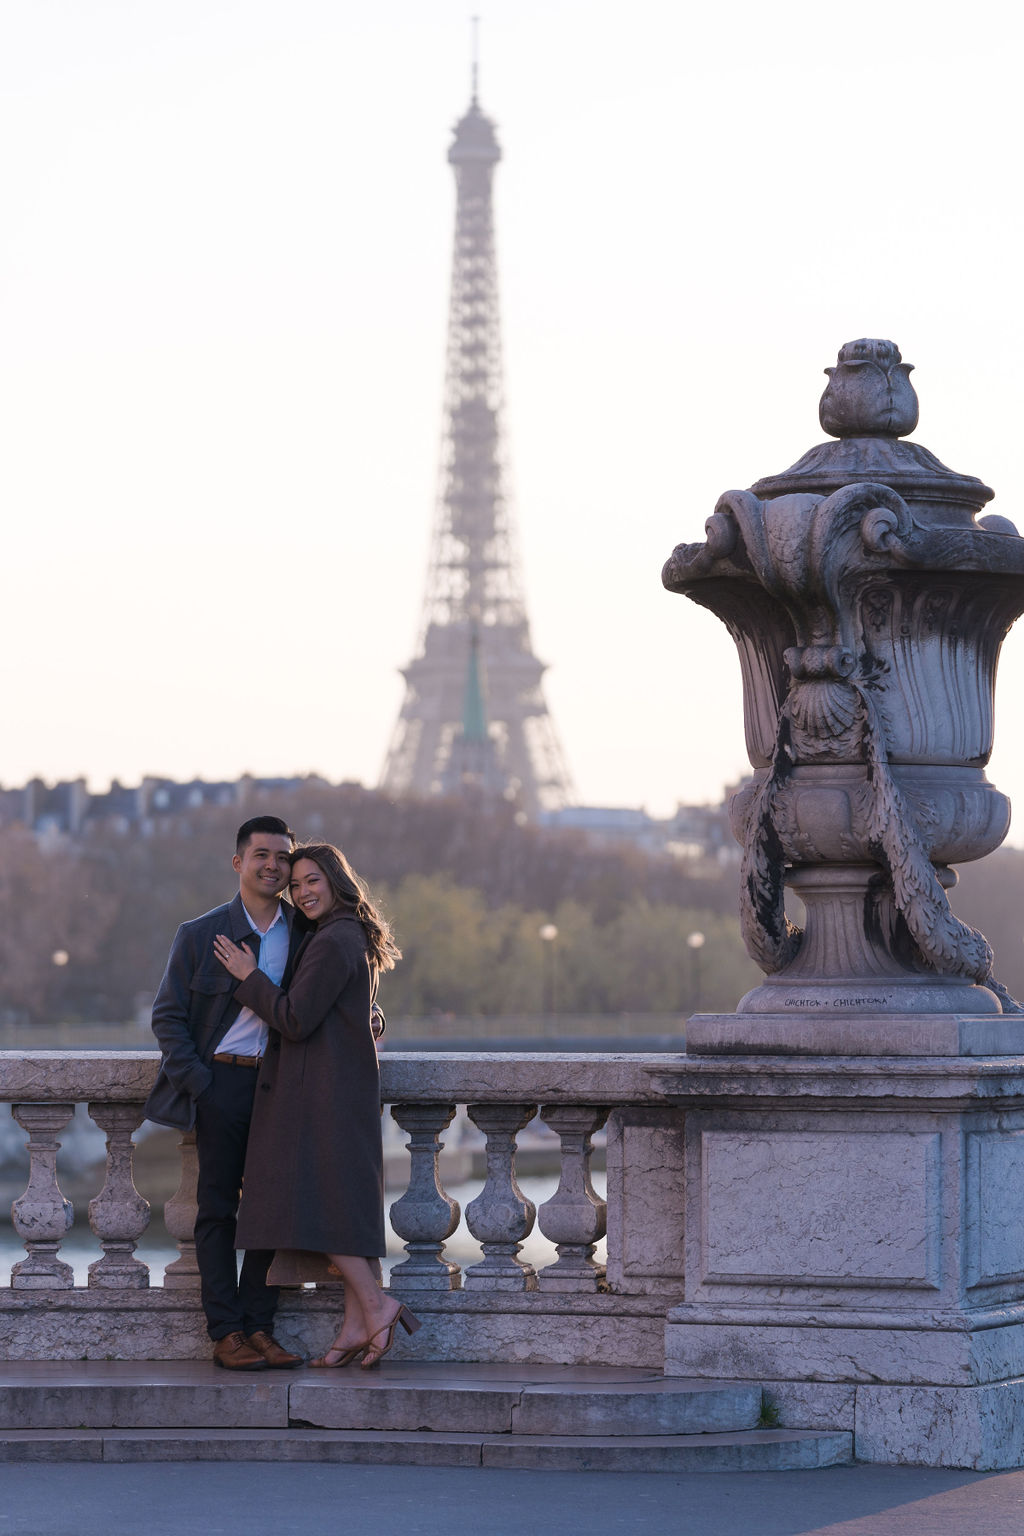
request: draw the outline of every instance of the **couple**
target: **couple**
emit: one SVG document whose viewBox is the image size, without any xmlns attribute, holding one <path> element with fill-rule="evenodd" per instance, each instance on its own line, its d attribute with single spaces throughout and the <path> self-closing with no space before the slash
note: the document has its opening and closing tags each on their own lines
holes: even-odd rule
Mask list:
<svg viewBox="0 0 1024 1536">
<path fill-rule="evenodd" d="M 304 1362 L 272 1337 L 277 1291 L 266 1278 L 276 1248 L 326 1254 L 345 1282 L 345 1319 L 333 1346 L 312 1365 L 335 1367 L 359 1358 L 368 1369 L 390 1350 L 399 1321 L 410 1333 L 419 1325 L 409 1312 L 379 1287 L 377 1258 L 385 1253 L 379 1078 L 373 1020 L 378 975 L 401 957 L 388 928 L 339 850 L 324 843 L 298 847 L 287 823 L 270 816 L 253 818 L 239 827 L 233 864 L 240 887 L 234 900 L 182 925 L 175 938 L 153 1009 L 153 1028 L 163 1053 L 160 1071 L 145 1109 L 148 1119 L 195 1133 L 199 1168 L 195 1238 L 202 1301 L 216 1364 L 229 1369 L 293 1368 Z M 239 1274 L 235 1248 L 246 1250 Z"/>
</svg>

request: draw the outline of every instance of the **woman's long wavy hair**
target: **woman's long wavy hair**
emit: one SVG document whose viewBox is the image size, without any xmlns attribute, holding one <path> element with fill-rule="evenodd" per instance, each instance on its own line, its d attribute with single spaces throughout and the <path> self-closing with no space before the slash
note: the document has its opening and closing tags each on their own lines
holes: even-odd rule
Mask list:
<svg viewBox="0 0 1024 1536">
<path fill-rule="evenodd" d="M 321 843 L 307 843 L 296 846 L 290 856 L 292 868 L 301 859 L 311 860 L 318 866 L 327 880 L 337 904 L 358 918 L 366 934 L 369 959 L 378 972 L 390 970 L 401 957 L 401 951 L 395 942 L 388 922 L 373 906 L 366 886 L 356 874 L 340 849 L 333 845 Z"/>
</svg>

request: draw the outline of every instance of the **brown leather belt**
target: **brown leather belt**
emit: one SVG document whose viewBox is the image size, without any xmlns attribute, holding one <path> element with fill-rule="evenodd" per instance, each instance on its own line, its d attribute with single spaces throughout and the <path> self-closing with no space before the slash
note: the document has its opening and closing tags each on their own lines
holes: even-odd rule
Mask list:
<svg viewBox="0 0 1024 1536">
<path fill-rule="evenodd" d="M 262 1058 L 259 1056 L 239 1055 L 231 1053 L 216 1053 L 213 1057 L 214 1062 L 249 1068 L 257 1068 L 260 1064 Z"/>
</svg>

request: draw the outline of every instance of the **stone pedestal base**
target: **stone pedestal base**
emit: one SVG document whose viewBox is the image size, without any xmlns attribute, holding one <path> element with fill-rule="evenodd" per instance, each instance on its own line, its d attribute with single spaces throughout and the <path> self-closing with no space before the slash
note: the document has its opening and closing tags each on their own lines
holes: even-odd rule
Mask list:
<svg viewBox="0 0 1024 1536">
<path fill-rule="evenodd" d="M 850 1004 L 849 994 L 837 988 L 832 1003 L 820 1001 L 816 1010 L 787 1013 L 748 1012 L 725 1015 L 694 1015 L 686 1025 L 687 1055 L 744 1055 L 752 1053 L 775 1055 L 913 1057 L 1015 1057 L 1024 1054 L 1024 1014 L 963 1015 L 954 1013 L 888 1014 L 859 1013 Z"/>
<path fill-rule="evenodd" d="M 755 1381 L 777 1395 L 783 1424 L 788 1410 L 820 1428 L 855 1428 L 858 1459 L 989 1469 L 1024 1463 L 1024 1426 L 1013 1428 L 1024 1399 L 1024 1060 L 791 1056 L 692 1058 L 685 1069 L 660 1071 L 657 1084 L 685 1111 L 686 1297 L 667 1314 L 666 1372 L 676 1375 Z"/>
<path fill-rule="evenodd" d="M 855 1431 L 858 1459 L 875 1462 L 992 1470 L 1019 1467 L 1024 1463 L 1024 1378 L 996 1384 L 963 1388 L 907 1387 L 866 1387 L 858 1389 L 855 1416 Z"/>
<path fill-rule="evenodd" d="M 1024 1377 L 979 1386 L 874 1386 L 768 1380 L 760 1377 L 738 1379 L 737 1385 L 756 1386 L 774 1410 L 779 1425 L 793 1431 L 823 1428 L 853 1434 L 857 1460 L 896 1465 L 913 1465 L 988 1471 L 1024 1466 Z"/>
<path fill-rule="evenodd" d="M 666 1332 L 666 1373 L 674 1375 L 723 1379 L 789 1380 L 826 1383 L 946 1386 L 987 1385 L 1024 1376 L 1024 1311 L 1012 1308 L 999 1318 L 983 1313 L 951 1319 L 922 1313 L 913 1324 L 907 1314 L 874 1313 L 836 1308 L 807 1311 L 795 1307 L 787 1317 L 774 1309 L 771 1315 L 742 1308 L 718 1309 L 683 1304 L 669 1311 Z"/>
</svg>

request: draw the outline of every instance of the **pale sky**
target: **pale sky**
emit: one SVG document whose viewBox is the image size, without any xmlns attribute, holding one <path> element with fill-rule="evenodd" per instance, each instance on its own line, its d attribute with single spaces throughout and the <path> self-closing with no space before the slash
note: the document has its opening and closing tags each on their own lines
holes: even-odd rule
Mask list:
<svg viewBox="0 0 1024 1536">
<path fill-rule="evenodd" d="M 375 783 L 383 761 L 418 629 L 435 488 L 454 193 L 446 146 L 469 97 L 469 2 L 408 0 L 363 6 L 328 0 L 0 0 L 0 462 L 7 629 L 0 670 L 4 715 L 0 784 L 85 775 L 96 788 L 150 774 L 214 778 L 313 771 Z M 745 770 L 738 663 L 724 628 L 708 613 L 660 588 L 660 568 L 676 542 L 698 538 L 720 492 L 785 468 L 821 437 L 816 404 L 840 344 L 861 335 L 892 337 L 912 364 L 922 412 L 916 441 L 997 489 L 994 509 L 1024 524 L 1015 477 L 1021 406 L 1020 20 L 1002 5 L 869 0 L 840 8 L 796 0 L 691 6 L 672 0 L 481 0 L 481 105 L 496 121 L 505 156 L 495 186 L 514 489 L 535 652 L 550 665 L 545 692 L 582 802 L 670 808 L 714 799 Z M 1024 630 L 1006 642 L 991 779 L 1024 807 Z"/>
</svg>

